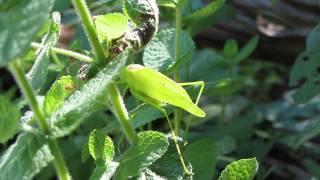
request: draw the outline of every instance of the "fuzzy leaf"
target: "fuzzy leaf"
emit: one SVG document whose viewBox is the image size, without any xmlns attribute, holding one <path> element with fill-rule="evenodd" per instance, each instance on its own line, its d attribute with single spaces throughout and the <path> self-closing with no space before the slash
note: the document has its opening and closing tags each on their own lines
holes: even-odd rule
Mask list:
<svg viewBox="0 0 320 180">
<path fill-rule="evenodd" d="M 77 80 L 71 76 L 63 76 L 53 84 L 50 88 L 45 97 L 44 102 L 44 109 L 48 117 L 49 116 L 52 114 L 52 113 L 57 111 L 61 106 L 64 102 L 64 100 L 72 94 L 77 87 Z"/>
<path fill-rule="evenodd" d="M 120 176 L 126 178 L 129 176 L 138 176 L 140 172 L 144 170 L 148 167 L 159 158 L 166 152 L 169 145 L 168 141 L 164 134 L 154 131 L 146 131 L 144 132 L 140 132 L 137 136 L 137 140 L 124 155 L 120 158 L 120 165 L 118 169 Z"/>
<path fill-rule="evenodd" d="M 221 173 L 219 180 L 249 180 L 253 179 L 258 169 L 258 163 L 255 157 L 250 159 L 242 159 L 234 162 L 228 165 Z"/>
<path fill-rule="evenodd" d="M 49 162 L 53 160 L 53 156 L 51 154 L 48 146 L 45 140 L 32 134 L 20 134 L 16 142 L 10 146 L 7 150 L 2 156 L 0 162 L 0 179 L 13 179 L 30 180 L 43 168 L 47 166 Z"/>
<path fill-rule="evenodd" d="M 116 39 L 122 36 L 126 31 L 128 27 L 128 20 L 126 16 L 120 13 L 110 13 L 112 14 L 101 15 L 96 17 L 95 21 L 94 21 L 99 40 L 102 42 L 110 41 L 114 39 Z"/>
<path fill-rule="evenodd" d="M 45 1 L 41 0 L 10 0 L 9 4 L 3 5 L 1 3 L 0 12 L 0 66 L 6 65 L 9 61 L 13 60 L 22 54 L 26 52 L 31 42 L 44 23 L 49 17 L 50 13 L 54 3 L 54 0 L 49 0 Z"/>
<path fill-rule="evenodd" d="M 152 68 L 158 71 L 166 72 L 170 72 L 174 68 L 179 65 L 185 63 L 191 55 L 194 49 L 195 49 L 195 45 L 190 35 L 186 31 L 181 31 L 180 44 L 180 50 L 179 57 L 177 63 L 175 60 L 175 29 L 171 28 L 171 29 L 162 30 L 148 43 L 144 51 L 143 56 L 143 64 L 148 67 Z"/>
<path fill-rule="evenodd" d="M 92 131 L 89 137 L 88 145 L 89 147 L 89 151 L 92 157 L 96 160 L 103 160 L 104 164 L 106 162 L 108 162 L 113 159 L 114 153 L 114 146 L 112 141 L 110 137 L 104 134 L 106 133 L 96 129 Z"/>
<path fill-rule="evenodd" d="M 0 143 L 4 143 L 11 138 L 16 134 L 20 127 L 19 122 L 21 114 L 20 113 L 20 109 L 18 106 L 11 102 L 11 100 L 7 97 L 3 95 L 0 95 L 0 133 Z"/>
<path fill-rule="evenodd" d="M 210 180 L 213 178 L 213 174 L 215 167 L 216 163 L 216 159 L 217 153 L 216 144 L 213 140 L 209 139 L 205 139 L 198 141 L 187 146 L 186 150 L 183 154 L 186 160 L 188 160 L 191 164 L 193 169 L 193 173 L 195 173 L 196 174 L 192 177 L 195 179 L 204 180 Z"/>
<path fill-rule="evenodd" d="M 61 108 L 51 117 L 51 121 L 53 122 L 54 126 L 52 130 L 52 137 L 61 137 L 66 135 L 73 131 L 84 119 L 93 113 L 101 109 L 107 105 L 107 88 L 109 84 L 113 82 L 113 79 L 117 76 L 120 71 L 125 65 L 127 58 L 128 52 L 124 52 L 119 55 L 110 63 L 103 69 L 98 73 L 96 77 L 92 79 L 87 83 L 79 90 L 75 91 L 65 102 Z"/>
<path fill-rule="evenodd" d="M 49 32 L 43 37 L 42 42 L 43 47 L 39 49 L 38 48 L 36 60 L 30 70 L 26 75 L 27 78 L 32 88 L 39 91 L 46 81 L 48 72 L 48 66 L 50 62 L 49 59 L 49 49 L 57 43 L 59 38 L 60 32 L 60 15 L 57 11 L 52 14 L 52 21 L 50 25 Z"/>
</svg>

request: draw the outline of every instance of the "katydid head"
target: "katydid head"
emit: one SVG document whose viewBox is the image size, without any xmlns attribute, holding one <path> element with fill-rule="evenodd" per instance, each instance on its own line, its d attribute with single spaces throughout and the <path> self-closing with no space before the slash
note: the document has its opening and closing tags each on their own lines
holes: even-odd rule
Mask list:
<svg viewBox="0 0 320 180">
<path fill-rule="evenodd" d="M 127 81 L 128 72 L 133 72 L 140 69 L 144 68 L 145 67 L 139 64 L 131 64 L 127 66 L 122 69 L 120 73 L 120 79 L 123 81 Z"/>
</svg>

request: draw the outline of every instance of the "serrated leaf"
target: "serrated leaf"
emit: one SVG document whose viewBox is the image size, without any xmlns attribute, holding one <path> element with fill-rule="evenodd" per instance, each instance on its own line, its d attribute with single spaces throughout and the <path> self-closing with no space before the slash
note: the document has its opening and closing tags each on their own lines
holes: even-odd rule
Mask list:
<svg viewBox="0 0 320 180">
<path fill-rule="evenodd" d="M 110 162 L 105 166 L 97 166 L 94 171 L 91 177 L 90 176 L 90 180 L 107 180 L 111 179 L 116 170 L 119 165 L 119 163 L 115 162 Z"/>
<path fill-rule="evenodd" d="M 53 122 L 54 126 L 52 130 L 52 137 L 60 137 L 64 136 L 68 134 L 78 127 L 83 120 L 91 114 L 101 109 L 107 105 L 107 88 L 109 84 L 113 82 L 113 79 L 117 76 L 120 71 L 125 65 L 128 55 L 127 51 L 119 55 L 102 70 L 98 73 L 96 77 L 92 79 L 87 83 L 79 90 L 75 91 L 65 102 L 61 108 L 51 117 L 51 121 Z"/>
<path fill-rule="evenodd" d="M 13 60 L 22 54 L 26 52 L 32 40 L 40 29 L 46 20 L 49 18 L 50 12 L 54 3 L 54 0 L 42 1 L 44 0 L 31 0 L 27 1 L 15 0 L 10 0 L 10 4 L 7 6 L 0 9 L 0 66 L 6 65 L 9 61 Z"/>
<path fill-rule="evenodd" d="M 78 85 L 77 81 L 74 77 L 70 76 L 63 76 L 53 84 L 50 88 L 45 97 L 44 102 L 44 109 L 48 117 L 49 116 L 52 114 L 52 113 L 57 111 L 61 106 L 64 102 L 64 100 L 68 97 L 76 90 Z"/>
<path fill-rule="evenodd" d="M 46 141 L 42 138 L 36 136 L 32 134 L 20 134 L 16 142 L 10 146 L 7 150 L 2 156 L 0 162 L 0 179 L 13 179 L 30 180 L 43 168 L 47 166 L 49 162 L 53 160 L 53 157 L 50 152 L 48 145 L 46 145 Z"/>
<path fill-rule="evenodd" d="M 207 17 L 213 14 L 222 7 L 222 6 L 225 2 L 225 0 L 215 0 L 204 7 L 190 14 L 183 18 L 183 21 L 187 22 L 198 21 L 202 20 L 202 19 Z"/>
<path fill-rule="evenodd" d="M 96 161 L 101 160 L 103 160 L 104 163 L 108 162 L 112 160 L 114 155 L 114 146 L 112 141 L 110 137 L 108 136 L 103 132 L 95 129 L 95 130 L 92 131 L 89 137 L 88 143 L 89 151 L 91 155 Z"/>
<path fill-rule="evenodd" d="M 21 114 L 20 113 L 20 108 L 12 102 L 11 101 L 7 96 L 1 95 L 0 96 L 0 133 L 0 143 L 4 143 L 14 136 L 17 132 L 19 130 L 20 126 L 19 122 Z"/>
<path fill-rule="evenodd" d="M 167 72 L 171 71 L 178 66 L 186 62 L 191 55 L 194 49 L 195 49 L 195 45 L 190 35 L 185 31 L 181 31 L 180 38 L 180 50 L 179 57 L 177 63 L 175 60 L 175 29 L 171 28 L 171 29 L 162 30 L 147 44 L 143 54 L 143 64 L 148 67 L 152 68 L 158 71 Z"/>
<path fill-rule="evenodd" d="M 118 171 L 121 177 L 126 178 L 130 176 L 138 176 L 140 172 L 144 170 L 148 167 L 163 155 L 167 150 L 169 143 L 167 139 L 164 134 L 154 131 L 147 131 L 143 132 L 139 132 L 137 136 L 137 140 L 120 159 L 120 165 Z"/>
<path fill-rule="evenodd" d="M 98 37 L 101 43 L 102 42 L 111 41 L 111 40 L 116 39 L 122 36 L 126 31 L 128 27 L 128 20 L 126 16 L 120 13 L 110 13 L 112 14 L 101 15 L 96 17 L 94 21 Z"/>
<path fill-rule="evenodd" d="M 237 41 L 234 40 L 234 39 L 230 39 L 226 41 L 223 49 L 224 56 L 227 56 L 225 57 L 230 58 L 234 56 L 238 53 L 238 46 Z"/>
<path fill-rule="evenodd" d="M 216 147 L 216 143 L 211 139 L 205 139 L 198 141 L 191 144 L 187 146 L 187 147 L 183 154 L 185 159 L 189 161 L 191 163 L 194 175 L 193 178 L 196 179 L 207 180 L 211 180 L 213 177 L 213 173 L 215 168 L 216 162 L 217 151 Z"/>
<path fill-rule="evenodd" d="M 242 159 L 234 162 L 228 165 L 222 172 L 219 178 L 219 180 L 249 180 L 253 179 L 258 169 L 258 163 L 255 157 L 250 159 Z"/>
<path fill-rule="evenodd" d="M 57 43 L 59 38 L 60 32 L 60 15 L 57 11 L 52 14 L 52 21 L 49 30 L 49 32 L 43 37 L 42 42 L 43 47 L 37 50 L 37 56 L 35 61 L 33 65 L 29 71 L 26 75 L 27 79 L 29 83 L 33 89 L 39 91 L 44 84 L 47 78 L 49 61 L 49 49 Z"/>
<path fill-rule="evenodd" d="M 236 64 L 237 64 L 249 57 L 249 55 L 251 55 L 256 48 L 258 44 L 259 37 L 257 36 L 255 36 L 249 40 L 239 51 L 232 60 L 233 63 Z"/>
</svg>

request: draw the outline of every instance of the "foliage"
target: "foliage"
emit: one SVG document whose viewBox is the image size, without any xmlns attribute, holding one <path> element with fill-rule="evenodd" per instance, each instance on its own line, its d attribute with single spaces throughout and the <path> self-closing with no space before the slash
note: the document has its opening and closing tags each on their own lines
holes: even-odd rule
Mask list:
<svg viewBox="0 0 320 180">
<path fill-rule="evenodd" d="M 207 28 L 217 23 L 239 17 L 238 11 L 225 0 L 204 1 L 180 0 L 73 0 L 69 1 L 55 0 L 44 1 L 40 0 L 21 1 L 15 0 L 0 0 L 0 40 L 0 92 L 0 179 L 89 179 L 93 180 L 118 179 L 193 179 L 197 180 L 226 179 L 242 180 L 276 178 L 279 172 L 284 173 L 287 166 L 319 179 L 319 145 L 318 138 L 320 133 L 319 92 L 320 25 L 316 26 L 306 39 L 306 48 L 297 58 L 291 70 L 289 84 L 294 90 L 288 89 L 285 81 L 289 71 L 288 67 L 251 58 L 263 37 L 255 35 L 247 39 L 228 39 L 217 48 L 204 47 L 197 36 Z M 9 84 L 11 89 L 7 89 L 5 67 L 15 78 L 16 84 Z M 205 84 L 202 92 L 202 80 Z"/>
</svg>

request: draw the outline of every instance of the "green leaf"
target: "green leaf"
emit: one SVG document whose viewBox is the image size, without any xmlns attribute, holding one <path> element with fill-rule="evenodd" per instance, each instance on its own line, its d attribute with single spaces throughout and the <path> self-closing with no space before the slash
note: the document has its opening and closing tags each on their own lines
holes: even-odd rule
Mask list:
<svg viewBox="0 0 320 180">
<path fill-rule="evenodd" d="M 306 159 L 303 159 L 302 163 L 304 167 L 308 170 L 308 172 L 312 175 L 317 179 L 320 179 L 320 173 L 319 168 L 320 170 L 320 164 L 313 160 L 308 158 L 304 158 Z"/>
<path fill-rule="evenodd" d="M 10 139 L 16 134 L 20 127 L 19 121 L 20 119 L 21 114 L 20 113 L 20 108 L 15 104 L 6 96 L 2 95 L 0 95 L 0 133 L 0 143 L 4 143 Z"/>
<path fill-rule="evenodd" d="M 10 146 L 7 150 L 2 156 L 0 162 L 0 179 L 21 179 L 26 180 L 31 179 L 43 168 L 47 166 L 49 162 L 53 160 L 53 157 L 50 152 L 48 145 L 46 145 L 46 141 L 42 138 L 36 136 L 32 134 L 20 134 L 16 142 Z"/>
<path fill-rule="evenodd" d="M 146 17 L 150 18 L 149 16 L 153 17 L 155 19 L 159 18 L 158 17 L 159 11 L 157 6 L 156 1 L 152 0 L 153 1 L 147 0 L 122 0 L 122 5 L 124 14 L 137 26 L 139 27 L 145 21 Z"/>
<path fill-rule="evenodd" d="M 307 38 L 306 43 L 306 49 L 308 54 L 314 53 L 315 52 L 319 52 L 320 50 L 319 43 L 320 45 L 320 24 L 314 28 L 310 33 Z"/>
<path fill-rule="evenodd" d="M 216 0 L 210 3 L 206 6 L 196 11 L 191 14 L 190 14 L 183 18 L 183 21 L 186 22 L 199 21 L 213 14 L 222 7 L 222 6 L 225 2 L 225 0 Z"/>
<path fill-rule="evenodd" d="M 175 8 L 177 3 L 176 0 L 156 0 L 156 2 L 158 5 L 159 6 L 168 7 Z"/>
<path fill-rule="evenodd" d="M 126 31 L 128 27 L 128 20 L 126 16 L 120 13 L 112 13 L 110 14 L 109 14 L 97 16 L 96 17 L 95 21 L 94 21 L 99 40 L 102 42 L 110 41 L 114 39 L 116 39 L 122 36 Z"/>
<path fill-rule="evenodd" d="M 137 140 L 124 155 L 120 158 L 120 165 L 118 171 L 121 177 L 126 178 L 129 176 L 138 176 L 140 172 L 144 170 L 148 167 L 163 155 L 167 150 L 169 143 L 167 139 L 164 134 L 154 131 L 146 131 L 144 132 L 140 132 L 137 136 Z"/>
<path fill-rule="evenodd" d="M 38 50 L 36 59 L 32 67 L 28 73 L 26 74 L 27 80 L 28 78 L 29 83 L 34 90 L 40 90 L 46 81 L 48 72 L 48 66 L 50 62 L 49 59 L 49 49 L 57 43 L 59 38 L 60 32 L 60 15 L 57 11 L 52 14 L 52 21 L 50 26 L 49 31 L 44 37 L 41 44 L 44 46 Z"/>
<path fill-rule="evenodd" d="M 151 170 L 147 168 L 148 169 L 146 169 L 142 172 L 140 174 L 138 178 L 136 179 L 139 180 L 156 180 L 154 179 L 159 180 L 165 180 L 167 179 L 158 175 L 154 172 Z"/>
<path fill-rule="evenodd" d="M 61 137 L 67 135 L 79 126 L 84 119 L 93 113 L 98 111 L 107 106 L 107 88 L 109 84 L 113 82 L 113 79 L 117 76 L 120 71 L 125 65 L 127 58 L 128 54 L 127 50 L 112 60 L 107 66 L 98 73 L 96 77 L 92 79 L 87 83 L 79 90 L 74 92 L 65 102 L 61 108 L 51 117 L 51 121 L 53 122 L 54 126 L 51 132 L 53 137 Z"/>
<path fill-rule="evenodd" d="M 217 154 L 220 155 L 225 155 L 230 153 L 236 149 L 236 141 L 232 136 L 226 135 L 228 136 L 225 136 L 218 141 L 217 141 L 216 145 L 217 143 Z"/>
<path fill-rule="evenodd" d="M 238 46 L 237 41 L 234 40 L 234 39 L 230 39 L 226 41 L 224 47 L 223 52 L 225 57 L 230 58 L 235 56 L 238 52 Z"/>
<path fill-rule="evenodd" d="M 235 56 L 232 60 L 234 64 L 238 64 L 239 63 L 243 60 L 249 57 L 249 55 L 251 55 L 256 48 L 258 43 L 259 38 L 257 37 L 259 36 L 255 36 L 249 40 L 240 50 Z"/>
<path fill-rule="evenodd" d="M 114 146 L 112 141 L 110 137 L 104 134 L 106 133 L 96 129 L 92 131 L 89 137 L 88 145 L 90 154 L 96 161 L 100 160 L 104 160 L 103 161 L 104 164 L 112 160 L 114 155 Z"/>
<path fill-rule="evenodd" d="M 40 29 L 44 23 L 49 17 L 52 6 L 53 6 L 54 0 L 49 0 L 45 1 L 41 0 L 31 0 L 27 1 L 15 0 L 10 0 L 9 5 L 5 7 L 1 7 L 0 12 L 0 66 L 6 65 L 9 61 L 13 60 L 22 54 L 26 52 L 32 40 Z"/>
<path fill-rule="evenodd" d="M 171 71 L 178 66 L 186 62 L 191 55 L 194 49 L 195 49 L 195 45 L 190 35 L 186 31 L 181 31 L 180 38 L 180 50 L 179 57 L 177 63 L 175 60 L 175 29 L 171 28 L 171 29 L 162 30 L 147 44 L 143 54 L 143 64 L 148 67 L 152 68 L 158 71 L 167 72 Z"/>
<path fill-rule="evenodd" d="M 250 159 L 242 159 L 234 162 L 228 165 L 221 173 L 219 180 L 249 180 L 253 179 L 258 169 L 258 163 L 255 157 Z"/>
<path fill-rule="evenodd" d="M 90 176 L 90 180 L 107 180 L 111 179 L 116 170 L 119 165 L 119 163 L 115 162 L 110 162 L 105 166 L 97 166 L 94 171 L 91 177 Z"/>
<path fill-rule="evenodd" d="M 50 88 L 45 97 L 44 102 L 44 109 L 47 115 L 48 116 L 49 116 L 54 112 L 55 112 L 61 107 L 64 102 L 64 100 L 68 97 L 76 90 L 78 85 L 77 81 L 78 80 L 71 76 L 63 76 L 53 84 Z"/>
<path fill-rule="evenodd" d="M 298 103 L 303 104 L 301 103 L 306 103 L 312 99 L 314 97 L 320 94 L 320 82 L 319 84 L 320 75 L 317 76 L 307 80 L 296 92 L 293 96 L 295 102 Z"/>
<path fill-rule="evenodd" d="M 213 179 L 213 173 L 215 168 L 216 162 L 217 151 L 216 147 L 216 143 L 211 139 L 205 139 L 198 141 L 191 144 L 187 146 L 187 147 L 183 154 L 185 159 L 189 161 L 191 164 L 193 169 L 193 173 L 195 173 L 196 174 L 192 177 L 195 179 L 204 180 L 209 180 Z"/>
</svg>

